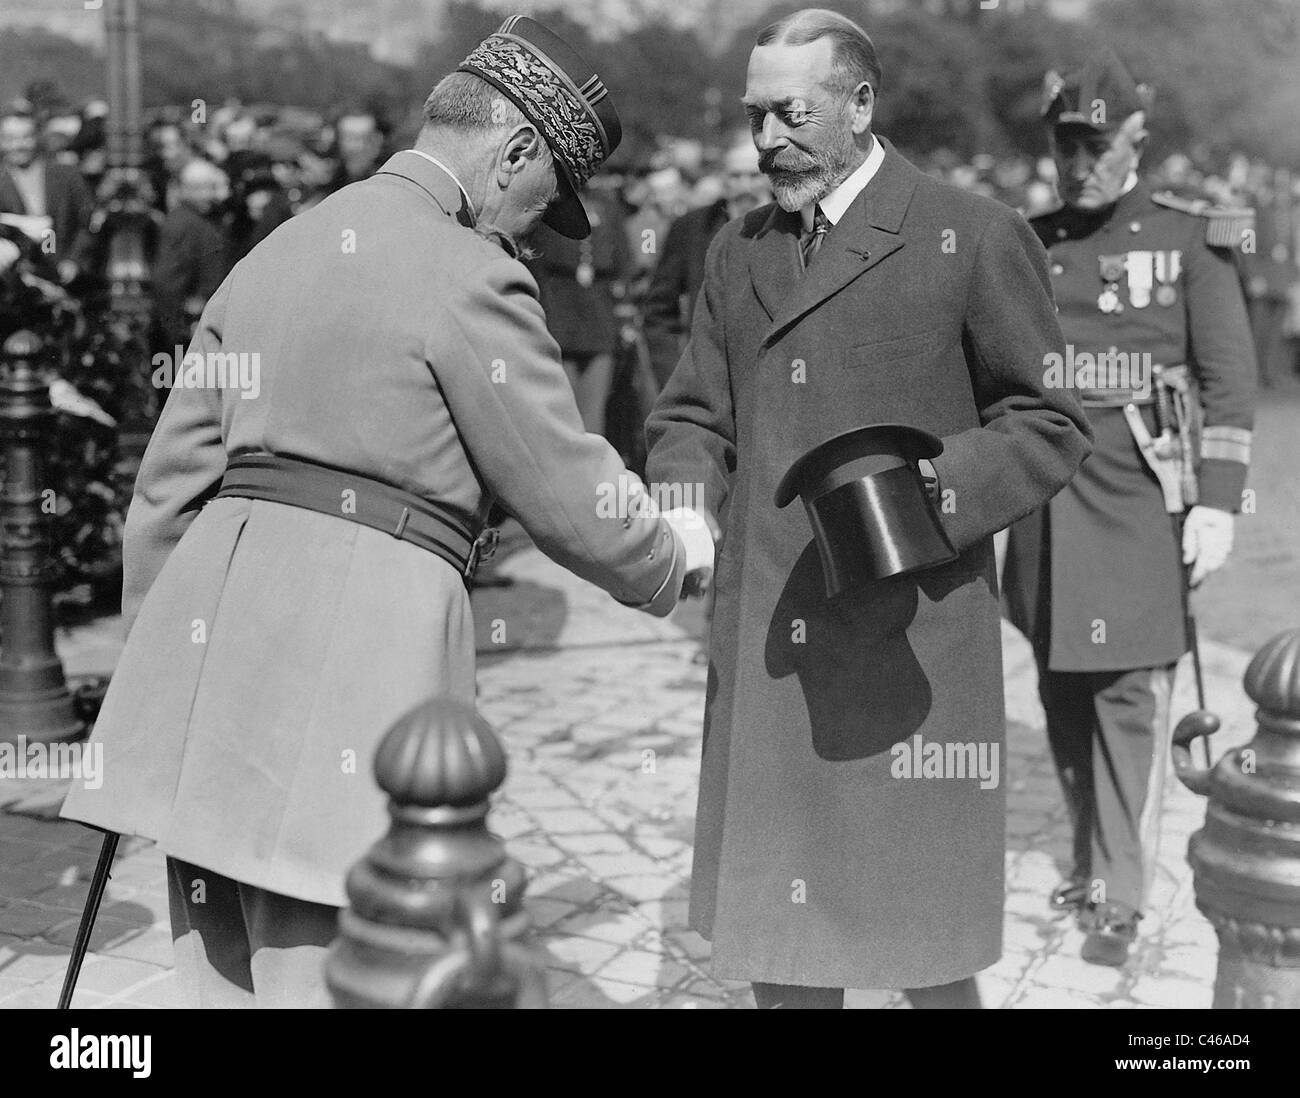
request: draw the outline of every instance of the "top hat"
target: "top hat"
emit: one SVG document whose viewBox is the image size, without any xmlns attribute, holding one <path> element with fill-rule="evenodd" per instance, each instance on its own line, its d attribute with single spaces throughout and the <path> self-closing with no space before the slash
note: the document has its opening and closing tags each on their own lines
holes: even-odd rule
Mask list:
<svg viewBox="0 0 1300 1098">
<path fill-rule="evenodd" d="M 776 489 L 775 504 L 782 509 L 798 495 L 804 502 L 822 565 L 827 595 L 832 598 L 861 583 L 928 568 L 955 559 L 957 554 L 940 525 L 936 510 L 928 497 L 917 462 L 938 456 L 944 448 L 939 438 L 927 432 L 901 424 L 877 424 L 848 431 L 813 448 L 792 464 Z"/>
<path fill-rule="evenodd" d="M 1073 125 L 1082 126 L 1099 133 L 1111 133 L 1135 112 L 1150 110 L 1154 98 L 1153 90 L 1149 85 L 1137 83 L 1117 55 L 1112 50 L 1106 50 L 1091 58 L 1081 69 L 1064 77 L 1052 70 L 1045 77 L 1042 115 L 1046 124 L 1053 127 Z"/>
<path fill-rule="evenodd" d="M 588 179 L 621 141 L 621 122 L 606 88 L 594 69 L 563 39 L 529 17 L 514 15 L 476 47 L 457 68 L 475 74 L 496 87 L 534 124 L 547 142 L 559 170 L 561 194 L 541 220 L 562 235 L 576 240 L 589 236 L 591 227 L 579 196 Z"/>
</svg>

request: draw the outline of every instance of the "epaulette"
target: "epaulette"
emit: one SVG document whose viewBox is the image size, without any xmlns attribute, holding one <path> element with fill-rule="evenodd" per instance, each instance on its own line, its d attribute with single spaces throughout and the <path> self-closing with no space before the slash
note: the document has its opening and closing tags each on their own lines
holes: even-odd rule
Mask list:
<svg viewBox="0 0 1300 1098">
<path fill-rule="evenodd" d="M 1205 198 L 1185 199 L 1167 191 L 1151 194 L 1152 201 L 1164 207 L 1203 218 L 1206 222 L 1205 235 L 1206 243 L 1212 246 L 1234 248 L 1241 245 L 1246 233 L 1253 231 L 1255 220 L 1255 210 L 1248 207 L 1229 207 L 1217 205 Z"/>
</svg>

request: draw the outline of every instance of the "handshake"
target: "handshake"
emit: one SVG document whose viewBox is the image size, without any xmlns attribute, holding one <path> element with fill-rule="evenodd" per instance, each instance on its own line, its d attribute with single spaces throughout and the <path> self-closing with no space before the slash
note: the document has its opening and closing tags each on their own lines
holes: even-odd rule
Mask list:
<svg viewBox="0 0 1300 1098">
<path fill-rule="evenodd" d="M 680 597 L 701 596 L 707 591 L 711 581 L 715 562 L 715 545 L 717 533 L 710 517 L 691 508 L 682 507 L 664 512 L 661 517 L 669 523 L 677 536 L 685 553 L 685 572 Z"/>
</svg>

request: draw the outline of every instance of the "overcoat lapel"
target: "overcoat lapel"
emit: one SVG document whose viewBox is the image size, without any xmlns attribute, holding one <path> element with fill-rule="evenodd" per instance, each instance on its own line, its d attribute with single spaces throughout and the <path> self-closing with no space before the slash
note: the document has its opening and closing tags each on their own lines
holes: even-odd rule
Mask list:
<svg viewBox="0 0 1300 1098">
<path fill-rule="evenodd" d="M 759 241 L 751 256 L 751 280 L 773 324 L 763 340 L 766 345 L 779 336 L 784 329 L 905 245 L 900 230 L 916 184 L 917 170 L 904 160 L 887 140 L 878 137 L 885 149 L 885 158 L 877 174 L 832 229 L 806 274 L 799 265 L 797 236 L 798 216 L 773 209 L 787 219 L 783 237 L 789 237 L 788 260 L 776 245 Z"/>
<path fill-rule="evenodd" d="M 774 318 L 790 300 L 802 275 L 798 243 L 800 220 L 798 213 L 788 213 L 773 202 L 768 219 L 756 234 L 750 257 L 750 275 L 756 296 L 770 319 Z"/>
</svg>

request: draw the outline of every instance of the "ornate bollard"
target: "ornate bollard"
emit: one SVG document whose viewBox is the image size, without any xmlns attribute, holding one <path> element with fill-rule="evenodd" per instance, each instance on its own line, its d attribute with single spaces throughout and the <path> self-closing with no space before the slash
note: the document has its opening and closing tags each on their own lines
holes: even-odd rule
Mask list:
<svg viewBox="0 0 1300 1098">
<path fill-rule="evenodd" d="M 390 797 L 391 829 L 349 873 L 346 887 L 350 905 L 340 913 L 340 931 L 326 962 L 326 978 L 337 1007 L 435 1008 L 462 1007 L 495 1008 L 546 1006 L 543 971 L 518 941 L 528 926 L 523 904 L 524 870 L 506 856 L 503 843 L 487 830 L 488 796 L 504 782 L 507 760 L 495 732 L 472 707 L 447 698 L 433 698 L 407 713 L 386 733 L 373 762 L 377 782 Z"/>
<path fill-rule="evenodd" d="M 1196 729 L 1179 727 L 1174 734 L 1174 764 L 1179 777 L 1191 790 L 1208 797 L 1206 824 L 1188 843 L 1198 907 L 1214 926 L 1221 944 L 1213 1005 L 1217 1008 L 1300 1008 L 1300 628 L 1276 636 L 1255 655 L 1244 678 L 1246 693 L 1257 705 L 1258 732 L 1249 744 L 1224 754 L 1212 771 L 1193 769 L 1188 748 Z"/>
<path fill-rule="evenodd" d="M 0 358 L 0 436 L 5 450 L 5 475 L 0 500 L 0 742 L 51 742 L 75 738 L 82 730 L 54 643 L 52 588 L 58 570 L 50 551 L 50 518 L 42 507 L 41 454 L 45 434 L 52 417 L 47 385 L 36 365 L 42 343 L 32 331 L 20 330 L 6 338 Z"/>
</svg>

